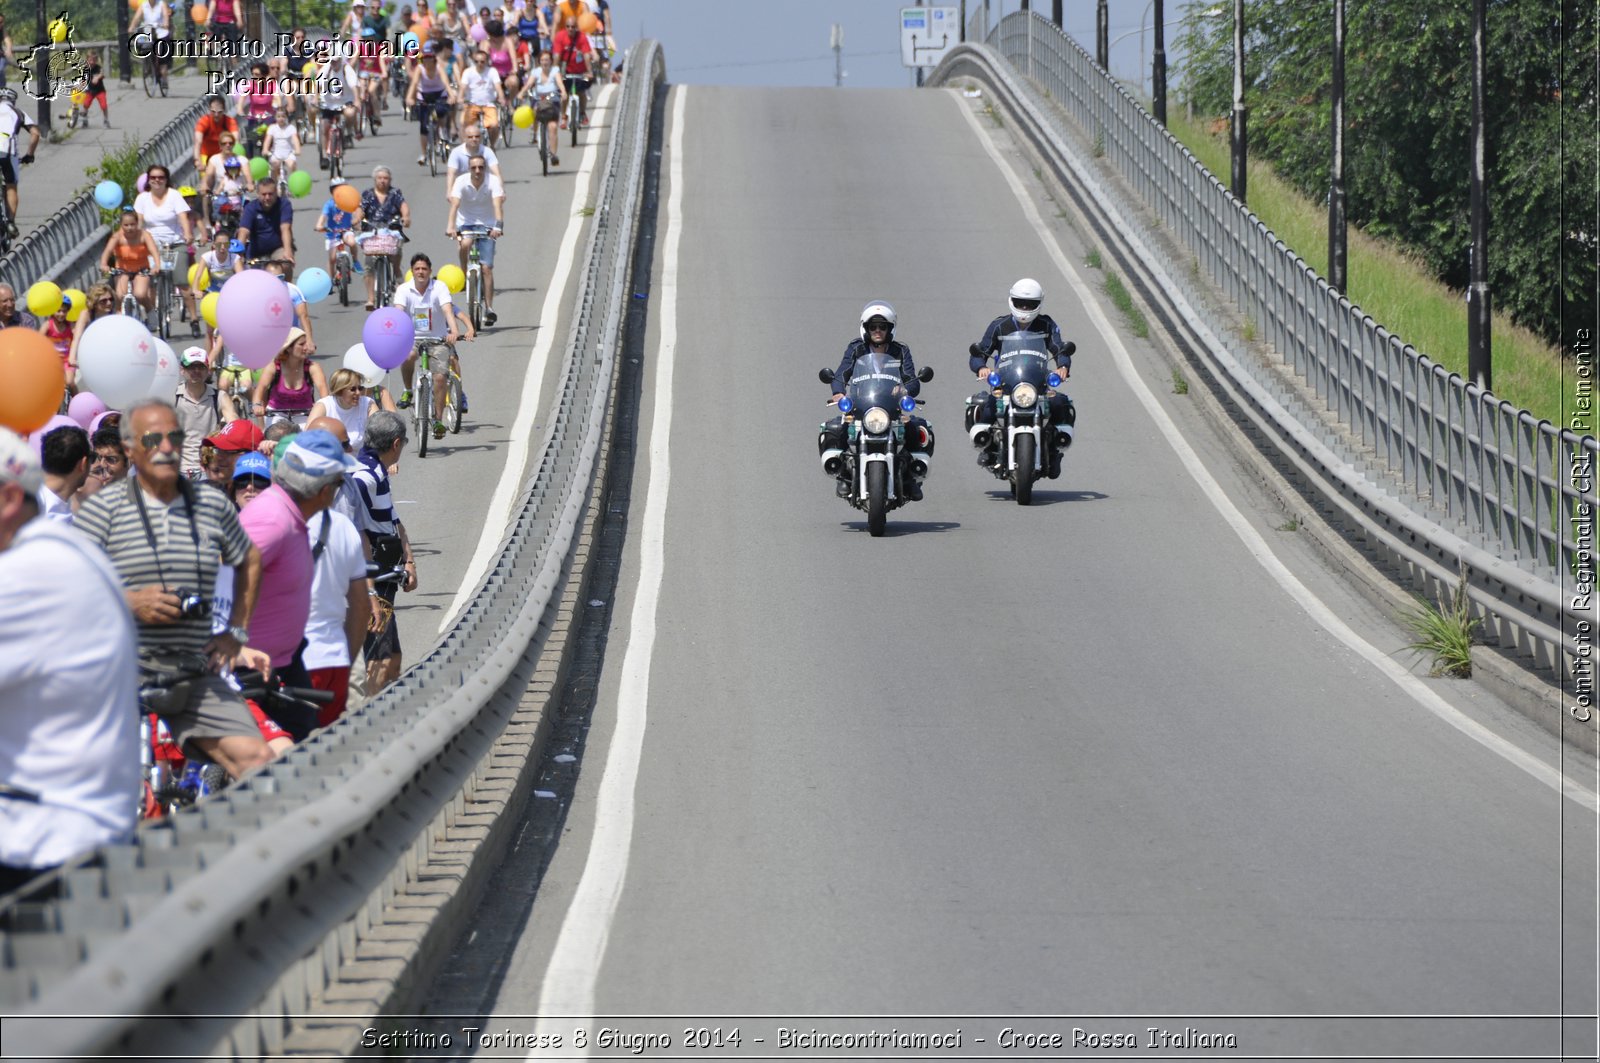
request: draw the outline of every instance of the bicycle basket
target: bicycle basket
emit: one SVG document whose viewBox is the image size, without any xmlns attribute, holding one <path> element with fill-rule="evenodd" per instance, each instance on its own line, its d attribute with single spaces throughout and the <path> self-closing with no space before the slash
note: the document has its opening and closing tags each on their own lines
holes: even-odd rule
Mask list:
<svg viewBox="0 0 1600 1063">
<path fill-rule="evenodd" d="M 362 250 L 367 254 L 380 255 L 391 255 L 399 251 L 399 237 L 391 233 L 372 233 L 359 241 Z"/>
</svg>

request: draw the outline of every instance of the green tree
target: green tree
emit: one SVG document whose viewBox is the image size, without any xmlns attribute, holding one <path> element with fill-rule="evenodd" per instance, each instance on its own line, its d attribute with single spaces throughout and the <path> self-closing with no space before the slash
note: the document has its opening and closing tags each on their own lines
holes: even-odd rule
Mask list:
<svg viewBox="0 0 1600 1063">
<path fill-rule="evenodd" d="M 1574 322 L 1595 320 L 1596 190 L 1596 27 L 1594 5 L 1560 0 L 1491 0 L 1488 15 L 1487 124 L 1491 222 L 1489 276 L 1494 304 L 1554 344 L 1570 341 Z M 1444 282 L 1464 289 L 1469 269 L 1470 5 L 1460 0 L 1350 0 L 1347 6 L 1346 175 L 1350 220 L 1375 235 L 1392 238 L 1412 249 Z M 1325 197 L 1329 179 L 1332 15 L 1326 0 L 1246 0 L 1246 79 L 1252 149 L 1309 196 Z M 1232 20 L 1191 17 L 1182 34 L 1189 58 L 1182 88 L 1199 112 L 1225 117 L 1232 107 Z M 1570 335 L 1560 335 L 1564 314 Z"/>
</svg>

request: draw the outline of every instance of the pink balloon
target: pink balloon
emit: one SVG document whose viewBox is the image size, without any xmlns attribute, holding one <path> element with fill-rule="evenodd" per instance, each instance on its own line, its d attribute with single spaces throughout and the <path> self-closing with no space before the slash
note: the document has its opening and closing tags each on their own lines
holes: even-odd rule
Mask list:
<svg viewBox="0 0 1600 1063">
<path fill-rule="evenodd" d="M 296 321 L 289 290 L 282 280 L 262 269 L 250 269 L 230 277 L 222 287 L 216 309 L 217 324 L 225 342 L 244 366 L 251 369 L 263 368 L 272 361 L 282 347 Z"/>
<path fill-rule="evenodd" d="M 56 414 L 45 425 L 28 436 L 27 440 L 42 460 L 42 444 L 45 436 L 61 427 L 82 427 L 69 416 Z"/>
<path fill-rule="evenodd" d="M 105 419 L 118 411 L 112 410 L 107 410 L 92 417 L 87 429 L 92 438 L 102 425 L 102 423 Z"/>
<path fill-rule="evenodd" d="M 68 407 L 68 416 L 75 422 L 88 430 L 107 410 L 106 404 L 91 392 L 84 391 L 79 393 L 72 398 Z"/>
<path fill-rule="evenodd" d="M 368 356 L 375 364 L 384 369 L 392 369 L 401 365 L 411 353 L 415 335 L 413 322 L 405 312 L 397 307 L 385 307 L 372 312 L 363 326 L 362 339 Z"/>
<path fill-rule="evenodd" d="M 471 28 L 469 32 L 470 37 L 476 42 L 482 42 L 486 40 L 488 36 L 487 31 L 483 24 L 479 23 L 475 23 Z"/>
<path fill-rule="evenodd" d="M 140 193 L 147 191 L 147 174 L 140 174 L 136 181 L 136 190 Z"/>
</svg>

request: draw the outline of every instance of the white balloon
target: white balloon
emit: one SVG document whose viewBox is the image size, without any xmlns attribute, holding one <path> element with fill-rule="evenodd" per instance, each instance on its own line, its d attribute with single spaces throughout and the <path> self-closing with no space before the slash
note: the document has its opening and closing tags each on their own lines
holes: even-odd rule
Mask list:
<svg viewBox="0 0 1600 1063">
<path fill-rule="evenodd" d="M 125 409 L 140 399 L 150 395 L 159 353 L 155 339 L 143 323 L 133 316 L 111 314 L 91 322 L 82 334 L 79 350 L 79 386 L 95 393 L 112 409 Z"/>
<path fill-rule="evenodd" d="M 164 340 L 157 336 L 152 336 L 157 348 L 157 357 L 155 371 L 148 389 L 150 394 L 156 397 L 169 399 L 175 395 L 179 385 L 181 369 L 177 355 L 172 347 Z"/>
<path fill-rule="evenodd" d="M 346 350 L 342 363 L 343 367 L 352 370 L 361 376 L 365 387 L 374 387 L 382 383 L 388 372 L 371 360 L 363 343 L 358 343 Z"/>
</svg>

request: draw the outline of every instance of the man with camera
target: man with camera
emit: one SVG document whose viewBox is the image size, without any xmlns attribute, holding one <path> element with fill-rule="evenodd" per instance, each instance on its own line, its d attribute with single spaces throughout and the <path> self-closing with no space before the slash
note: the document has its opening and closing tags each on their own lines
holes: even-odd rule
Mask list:
<svg viewBox="0 0 1600 1063">
<path fill-rule="evenodd" d="M 206 484 L 193 484 L 181 475 L 181 452 L 184 436 L 173 407 L 167 402 L 147 399 L 126 412 L 120 424 L 136 475 L 105 487 L 85 502 L 76 517 L 76 527 L 106 553 L 124 584 L 127 603 L 138 624 L 140 666 L 153 671 L 187 671 L 203 660 L 210 673 L 175 684 L 159 711 L 184 752 L 206 757 L 237 778 L 274 758 L 243 701 L 219 674 L 245 656 L 252 667 L 266 663 L 258 653 L 243 654 L 260 583 L 261 559 L 225 495 Z M 235 568 L 235 585 L 227 631 L 212 637 L 211 604 L 219 560 Z"/>
</svg>

